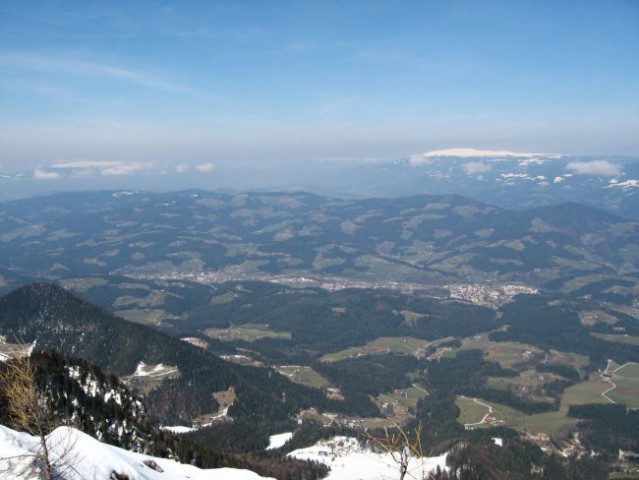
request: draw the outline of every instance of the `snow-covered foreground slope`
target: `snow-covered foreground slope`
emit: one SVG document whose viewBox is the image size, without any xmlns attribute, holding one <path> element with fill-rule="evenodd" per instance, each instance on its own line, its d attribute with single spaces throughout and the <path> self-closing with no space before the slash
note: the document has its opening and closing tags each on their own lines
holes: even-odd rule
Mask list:
<svg viewBox="0 0 639 480">
<path fill-rule="evenodd" d="M 258 480 L 264 478 L 251 471 L 227 468 L 203 470 L 191 465 L 181 464 L 174 461 L 136 453 L 101 443 L 88 435 L 68 427 L 60 427 L 50 434 L 47 442 L 51 449 L 50 457 L 57 464 L 60 456 L 64 456 L 59 462 L 64 472 L 64 479 L 75 480 L 109 479 L 112 472 L 127 475 L 130 480 L 176 480 L 180 479 L 201 480 Z M 39 442 L 36 438 L 27 434 L 16 432 L 0 424 L 0 479 L 32 479 L 39 478 L 35 473 L 29 471 L 29 466 L 34 460 L 33 454 L 38 451 Z M 156 470 L 148 465 L 158 465 Z"/>
<path fill-rule="evenodd" d="M 375 453 L 361 446 L 356 439 L 349 437 L 335 437 L 326 441 L 321 441 L 311 447 L 295 450 L 288 455 L 300 459 L 311 460 L 319 462 L 329 466 L 331 470 L 326 480 L 371 480 L 398 479 L 398 467 L 389 454 Z M 438 466 L 443 470 L 447 469 L 446 464 L 446 454 L 435 457 L 425 457 L 411 460 L 406 478 L 422 478 L 424 473 L 435 471 Z"/>
</svg>

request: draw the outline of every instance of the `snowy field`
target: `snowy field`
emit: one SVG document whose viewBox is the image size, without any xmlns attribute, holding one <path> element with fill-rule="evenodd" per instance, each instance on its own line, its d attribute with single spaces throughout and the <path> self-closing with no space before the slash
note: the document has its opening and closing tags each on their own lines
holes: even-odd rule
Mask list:
<svg viewBox="0 0 639 480">
<path fill-rule="evenodd" d="M 356 439 L 349 437 L 333 437 L 332 439 L 319 442 L 313 446 L 291 452 L 289 456 L 300 459 L 311 460 L 319 462 L 329 466 L 331 470 L 326 480 L 393 480 L 398 478 L 398 467 L 389 454 L 375 453 L 368 449 L 362 448 Z M 411 460 L 406 479 L 423 478 L 425 473 L 434 471 L 438 467 L 446 471 L 446 454 L 435 457 L 425 457 Z"/>
</svg>

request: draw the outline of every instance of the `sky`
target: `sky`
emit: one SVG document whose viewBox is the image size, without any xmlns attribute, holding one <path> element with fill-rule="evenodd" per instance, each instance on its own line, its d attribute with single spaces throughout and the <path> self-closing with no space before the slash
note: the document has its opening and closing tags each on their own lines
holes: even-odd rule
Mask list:
<svg viewBox="0 0 639 480">
<path fill-rule="evenodd" d="M 150 170 L 166 174 L 212 175 L 219 165 L 258 165 L 348 159 L 390 160 L 435 149 L 465 147 L 591 155 L 608 154 L 639 155 L 639 0 L 579 1 L 332 0 L 278 1 L 74 1 L 2 0 L 0 10 L 0 175 L 27 171 L 34 179 L 52 181 L 68 170 L 106 176 L 134 176 Z"/>
</svg>

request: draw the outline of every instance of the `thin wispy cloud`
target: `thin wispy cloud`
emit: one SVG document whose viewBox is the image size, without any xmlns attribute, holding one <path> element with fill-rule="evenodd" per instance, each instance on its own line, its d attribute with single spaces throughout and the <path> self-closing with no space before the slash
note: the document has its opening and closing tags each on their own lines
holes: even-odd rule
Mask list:
<svg viewBox="0 0 639 480">
<path fill-rule="evenodd" d="M 593 160 L 595 161 L 581 162 L 571 162 L 567 164 L 566 168 L 574 173 L 607 177 L 614 177 L 621 174 L 621 169 L 618 164 L 605 160 Z"/>
<path fill-rule="evenodd" d="M 122 162 L 114 161 L 104 161 L 86 160 L 81 161 L 72 161 L 56 163 L 52 165 L 52 168 L 61 169 L 96 169 L 107 168 L 123 164 Z"/>
<path fill-rule="evenodd" d="M 127 175 L 138 172 L 142 170 L 147 170 L 152 168 L 152 164 L 146 163 L 139 163 L 124 163 L 103 169 L 101 172 L 101 175 L 106 176 L 112 176 Z"/>
<path fill-rule="evenodd" d="M 205 163 L 195 166 L 196 170 L 202 173 L 208 173 L 212 172 L 215 168 L 215 165 L 211 163 Z"/>
<path fill-rule="evenodd" d="M 33 173 L 33 178 L 37 180 L 55 180 L 60 178 L 61 177 L 60 173 L 56 172 L 51 172 L 46 170 L 40 169 L 36 169 Z"/>
<path fill-rule="evenodd" d="M 523 16 L 510 2 L 501 2 L 500 14 L 471 2 L 461 8 L 422 2 L 366 2 L 367 8 L 345 2 L 285 2 L 276 10 L 266 2 L 160 2 L 151 8 L 143 2 L 14 2 L 0 14 L 0 72 L 0 159 L 5 173 L 26 172 L 30 179 L 37 168 L 70 177 L 91 176 L 100 181 L 122 179 L 134 168 L 121 165 L 51 168 L 47 162 L 96 159 L 154 162 L 153 169 L 140 168 L 129 177 L 168 174 L 183 182 L 221 173 L 225 163 L 304 162 L 316 157 L 401 159 L 413 152 L 458 145 L 517 151 L 561 151 L 578 155 L 637 154 L 638 100 L 636 30 L 629 20 L 635 12 L 633 1 L 586 7 L 577 19 L 571 6 L 556 1 L 552 9 L 534 2 Z M 417 166 L 443 160 L 443 152 L 430 152 L 434 156 L 410 155 L 410 164 Z M 492 163 L 480 153 L 455 150 L 456 156 L 467 157 L 466 162 Z M 207 176 L 195 168 L 210 161 L 219 166 Z M 613 171 L 591 165 L 567 173 L 586 170 Z M 125 176 L 100 177 L 103 172 Z"/>
<path fill-rule="evenodd" d="M 365 163 L 369 164 L 374 163 L 381 163 L 389 160 L 378 157 L 374 157 L 344 156 L 317 156 L 319 157 L 314 157 L 310 160 L 314 161 L 326 163 Z"/>
<path fill-rule="evenodd" d="M 491 166 L 483 162 L 468 162 L 463 164 L 463 168 L 464 172 L 468 175 L 474 175 L 478 174 L 485 173 L 491 170 Z"/>
<path fill-rule="evenodd" d="M 15 52 L 0 54 L 0 65 L 5 68 L 83 76 L 107 78 L 121 81 L 147 88 L 183 93 L 192 92 L 191 89 L 164 80 L 156 76 L 144 72 L 103 63 L 83 60 L 62 55 L 49 55 L 34 53 Z"/>
<path fill-rule="evenodd" d="M 134 162 L 91 160 L 81 160 L 79 161 L 71 161 L 59 162 L 51 165 L 50 170 L 44 173 L 60 176 L 63 173 L 76 177 L 107 176 L 121 176 L 128 175 L 143 171 L 151 170 L 155 170 L 155 165 L 150 162 Z"/>
</svg>

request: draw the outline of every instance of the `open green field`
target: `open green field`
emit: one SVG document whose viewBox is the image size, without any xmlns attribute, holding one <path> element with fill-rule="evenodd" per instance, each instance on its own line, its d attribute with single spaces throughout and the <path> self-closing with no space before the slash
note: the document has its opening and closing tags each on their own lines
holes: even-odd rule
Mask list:
<svg viewBox="0 0 639 480">
<path fill-rule="evenodd" d="M 575 353 L 569 352 L 565 352 L 554 350 L 550 350 L 549 354 L 546 360 L 548 364 L 563 364 L 571 366 L 582 373 L 589 363 L 589 357 Z"/>
<path fill-rule="evenodd" d="M 624 314 L 629 315 L 637 319 L 639 319 L 639 308 L 631 306 L 624 306 L 616 305 L 611 308 L 616 311 Z"/>
<path fill-rule="evenodd" d="M 402 282 L 408 282 L 415 281 L 419 276 L 421 272 L 403 264 L 394 263 L 377 256 L 368 254 L 364 254 L 357 257 L 354 262 L 356 267 L 367 267 L 367 277 L 376 279 L 379 278 L 391 278 L 395 281 Z M 433 272 L 433 279 L 439 278 L 438 272 Z"/>
<path fill-rule="evenodd" d="M 433 345 L 442 341 L 430 342 L 410 337 L 381 337 L 362 346 L 351 347 L 338 352 L 326 355 L 321 358 L 321 361 L 328 362 L 333 362 L 343 360 L 347 358 L 370 354 L 375 354 L 398 353 L 410 355 L 414 354 L 420 350 L 424 350 L 429 346 Z"/>
<path fill-rule="evenodd" d="M 211 304 L 216 305 L 220 305 L 233 302 L 239 295 L 234 292 L 225 292 L 225 293 L 213 296 L 210 301 Z"/>
<path fill-rule="evenodd" d="M 519 376 L 515 377 L 489 377 L 487 380 L 487 387 L 490 388 L 502 390 L 507 390 L 512 387 L 525 387 L 533 389 L 536 387 L 541 387 L 545 384 L 563 378 L 559 376 L 551 373 L 539 373 L 532 369 L 521 372 Z M 533 395 L 532 397 L 533 401 L 540 402 L 553 402 L 552 397 Z"/>
<path fill-rule="evenodd" d="M 363 429 L 373 429 L 392 428 L 397 426 L 396 422 L 390 419 L 381 417 L 367 417 L 363 418 L 357 417 L 349 417 L 350 423 L 358 426 Z M 298 414 L 297 418 L 305 422 L 309 421 L 319 423 L 326 426 L 334 424 L 335 418 L 335 414 L 325 414 L 317 412 L 314 408 L 302 411 Z"/>
<path fill-rule="evenodd" d="M 544 433 L 552 436 L 558 434 L 562 428 L 574 425 L 578 420 L 567 417 L 568 406 L 591 403 L 609 403 L 600 393 L 609 388 L 609 384 L 597 378 L 593 380 L 582 382 L 566 389 L 563 396 L 559 411 L 539 414 L 529 415 L 504 405 L 480 399 L 477 400 L 492 407 L 491 417 L 496 421 L 491 425 L 485 426 L 502 425 L 535 434 Z M 488 411 L 486 407 L 479 404 L 470 398 L 458 397 L 455 402 L 461 411 L 458 421 L 464 424 L 478 423 Z"/>
<path fill-rule="evenodd" d="M 146 325 L 155 325 L 161 322 L 161 320 L 167 316 L 167 312 L 163 310 L 153 309 L 148 310 L 144 309 L 131 309 L 129 310 L 120 310 L 115 312 L 115 314 L 129 321 Z"/>
<path fill-rule="evenodd" d="M 462 396 L 458 396 L 455 401 L 455 403 L 459 408 L 461 412 L 458 421 L 463 424 L 472 424 L 479 423 L 486 414 L 489 413 L 489 409 L 477 402 L 472 398 Z"/>
<path fill-rule="evenodd" d="M 608 361 L 608 365 L 607 367 L 608 371 L 614 371 L 620 368 L 623 365 L 609 359 Z"/>
<path fill-rule="evenodd" d="M 271 338 L 290 339 L 292 335 L 288 332 L 284 332 L 271 330 L 268 326 L 255 324 L 246 324 L 241 326 L 222 329 L 210 328 L 203 331 L 209 337 L 227 341 L 242 340 L 251 342 L 263 338 Z"/>
<path fill-rule="evenodd" d="M 606 382 L 597 377 L 593 377 L 592 379 L 579 383 L 570 387 L 565 390 L 562 396 L 562 410 L 565 406 L 566 412 L 569 405 L 578 405 L 592 403 L 609 403 L 601 394 L 611 386 Z"/>
<path fill-rule="evenodd" d="M 397 404 L 407 408 L 414 408 L 416 405 L 418 400 L 429 394 L 426 390 L 419 386 L 414 384 L 414 385 L 407 389 L 402 389 L 389 393 L 385 393 L 378 395 L 375 399 L 376 404 L 380 405 L 380 406 L 386 403 L 392 405 Z"/>
<path fill-rule="evenodd" d="M 277 367 L 277 371 L 284 375 L 292 381 L 297 383 L 316 388 L 322 388 L 327 386 L 331 383 L 317 372 L 310 367 L 304 366 L 285 365 Z"/>
<path fill-rule="evenodd" d="M 592 336 L 599 338 L 603 340 L 611 342 L 622 343 L 639 346 L 639 336 L 624 335 L 614 334 L 609 334 L 591 333 Z"/>
<path fill-rule="evenodd" d="M 166 296 L 170 295 L 169 293 L 156 290 L 150 291 L 147 296 L 141 297 L 126 295 L 117 298 L 113 304 L 116 308 L 125 306 L 142 308 L 157 307 L 164 304 Z"/>
<path fill-rule="evenodd" d="M 535 434 L 544 433 L 552 436 L 558 434 L 562 428 L 569 427 L 577 423 L 577 419 L 573 419 L 566 416 L 567 412 L 567 407 L 556 412 L 551 412 L 540 414 L 528 415 L 506 406 L 499 404 L 487 402 L 493 406 L 493 417 L 499 421 L 503 421 L 503 425 Z"/>
<path fill-rule="evenodd" d="M 540 373 L 533 369 L 531 369 L 522 371 L 517 377 L 489 377 L 487 380 L 487 385 L 489 388 L 502 389 L 506 389 L 510 386 L 518 386 L 533 387 L 543 385 L 544 383 L 563 378 L 558 375 L 550 373 Z"/>
<path fill-rule="evenodd" d="M 626 364 L 615 371 L 612 380 L 617 387 L 608 393 L 607 396 L 617 403 L 622 403 L 631 408 L 639 408 L 639 364 Z"/>
<path fill-rule="evenodd" d="M 602 275 L 584 275 L 568 281 L 563 284 L 562 291 L 569 293 L 577 290 L 589 284 L 594 282 L 599 281 L 606 279 L 606 275 Z"/>
<path fill-rule="evenodd" d="M 606 312 L 599 310 L 589 310 L 587 311 L 581 311 L 577 314 L 579 314 L 580 321 L 582 325 L 590 327 L 599 323 L 603 323 L 609 325 L 614 325 L 618 321 L 617 317 L 613 316 Z"/>
<path fill-rule="evenodd" d="M 66 288 L 71 289 L 75 291 L 80 293 L 84 293 L 94 287 L 104 286 L 108 283 L 106 279 L 98 277 L 84 277 L 80 278 L 75 278 L 63 279 L 58 282 Z"/>
<path fill-rule="evenodd" d="M 472 337 L 463 338 L 461 349 L 466 350 L 478 349 L 483 351 L 486 360 L 496 362 L 505 368 L 510 368 L 516 364 L 526 360 L 536 353 L 540 353 L 540 350 L 533 346 L 516 342 L 494 342 L 488 339 L 488 333 L 483 334 Z"/>
</svg>

